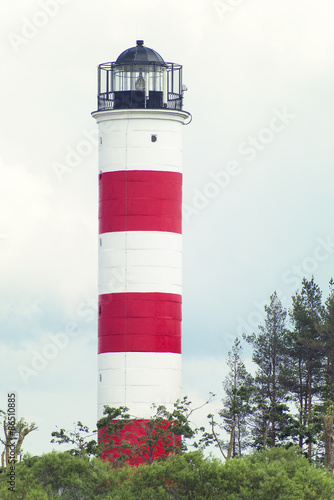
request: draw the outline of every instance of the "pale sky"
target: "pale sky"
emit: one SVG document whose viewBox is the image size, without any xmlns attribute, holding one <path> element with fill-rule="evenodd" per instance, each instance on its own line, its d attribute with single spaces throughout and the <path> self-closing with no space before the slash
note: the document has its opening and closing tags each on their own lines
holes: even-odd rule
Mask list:
<svg viewBox="0 0 334 500">
<path fill-rule="evenodd" d="M 302 277 L 314 275 L 326 298 L 334 260 L 333 197 L 334 54 L 333 9 L 332 0 L 226 0 L 140 1 L 18 0 L 1 5 L 2 62 L 0 181 L 0 329 L 0 408 L 6 410 L 6 391 L 17 390 L 19 415 L 37 423 L 39 430 L 27 438 L 24 449 L 34 454 L 51 450 L 50 435 L 56 425 L 69 428 L 79 419 L 93 429 L 96 420 L 97 348 L 97 167 L 96 124 L 90 113 L 96 109 L 96 68 L 99 63 L 115 60 L 122 51 L 133 46 L 138 38 L 168 61 L 182 64 L 185 85 L 184 109 L 191 113 L 194 121 L 184 128 L 183 317 L 183 364 L 184 394 L 199 405 L 210 391 L 217 392 L 216 408 L 223 394 L 221 383 L 227 371 L 225 359 L 236 335 L 253 332 L 264 317 L 262 308 L 276 288 L 286 308 L 291 306 L 291 296 L 300 285 Z M 249 364 L 250 351 L 244 351 Z"/>
</svg>

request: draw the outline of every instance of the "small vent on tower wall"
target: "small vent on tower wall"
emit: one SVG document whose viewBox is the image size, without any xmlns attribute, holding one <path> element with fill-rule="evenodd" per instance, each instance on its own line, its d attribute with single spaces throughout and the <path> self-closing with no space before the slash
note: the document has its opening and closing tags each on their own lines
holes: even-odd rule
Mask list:
<svg viewBox="0 0 334 500">
<path fill-rule="evenodd" d="M 103 139 L 102 141 L 102 136 L 100 136 L 99 140 L 100 138 L 100 145 L 102 145 Z"/>
<path fill-rule="evenodd" d="M 100 382 L 102 382 L 102 375 L 100 373 L 99 378 L 100 378 Z"/>
<path fill-rule="evenodd" d="M 151 142 L 156 142 L 157 140 L 157 135 L 156 134 L 152 134 L 151 137 Z"/>
</svg>

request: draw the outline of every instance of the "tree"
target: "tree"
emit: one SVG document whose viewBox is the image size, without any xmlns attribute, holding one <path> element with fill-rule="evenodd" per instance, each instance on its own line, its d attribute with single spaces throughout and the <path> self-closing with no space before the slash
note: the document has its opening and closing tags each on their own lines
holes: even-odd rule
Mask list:
<svg viewBox="0 0 334 500">
<path fill-rule="evenodd" d="M 256 390 L 255 395 L 255 405 L 253 433 L 255 439 L 254 444 L 260 447 L 275 446 L 282 438 L 281 433 L 286 425 L 288 408 L 286 401 L 285 393 L 282 386 L 286 361 L 285 340 L 286 342 L 286 327 L 285 325 L 287 313 L 277 295 L 276 290 L 270 297 L 269 305 L 265 306 L 266 317 L 263 324 L 258 327 L 259 333 L 246 337 L 246 340 L 253 346 L 253 361 L 257 364 L 258 368 L 256 372 L 255 381 Z"/>
<path fill-rule="evenodd" d="M 324 358 L 323 367 L 324 375 L 323 373 L 324 383 L 322 393 L 323 404 L 322 409 L 324 424 L 324 437 L 325 457 L 328 468 L 334 474 L 334 451 L 333 447 L 334 431 L 333 427 L 334 411 L 334 292 L 333 287 L 334 283 L 332 278 L 329 283 L 330 287 L 330 292 L 325 304 L 323 312 L 323 319 L 321 327 L 321 336 L 323 347 L 323 354 Z"/>
<path fill-rule="evenodd" d="M 61 498 L 65 500 L 86 500 L 105 499 L 108 493 L 111 489 L 110 465 L 94 457 L 90 459 L 86 456 L 81 457 L 72 455 L 68 452 L 57 452 L 53 452 L 29 458 L 17 464 L 16 468 L 15 487 L 15 494 L 8 490 L 7 479 L 5 475 L 0 475 L 0 496 L 1 500 L 9 500 L 13 498 L 21 500 L 41 500 Z"/>
<path fill-rule="evenodd" d="M 186 448 L 182 438 L 193 438 L 197 431 L 192 429 L 189 420 L 190 416 L 195 410 L 190 408 L 191 403 L 185 396 L 183 400 L 179 400 L 174 403 L 173 411 L 168 411 L 164 405 L 156 406 L 152 404 L 152 410 L 156 412 L 148 419 L 137 419 L 128 414 L 128 407 L 113 408 L 105 405 L 104 415 L 96 425 L 100 431 L 99 452 L 104 459 L 108 458 L 115 465 L 122 465 L 127 462 L 131 464 L 147 463 L 151 465 L 156 458 L 163 459 L 170 454 L 178 454 Z"/>
<path fill-rule="evenodd" d="M 297 292 L 292 298 L 293 305 L 291 313 L 292 322 L 294 327 L 289 336 L 289 355 L 295 369 L 291 379 L 295 380 L 290 390 L 299 404 L 299 445 L 302 449 L 305 440 L 308 456 L 312 457 L 312 444 L 315 440 L 316 433 L 320 431 L 319 416 L 314 410 L 313 401 L 315 396 L 320 396 L 322 385 L 322 377 L 323 371 L 322 354 L 323 344 L 320 333 L 323 310 L 321 299 L 323 294 L 312 276 L 311 280 L 303 279 L 301 293 Z"/>
<path fill-rule="evenodd" d="M 223 382 L 225 392 L 225 396 L 222 400 L 223 404 L 223 408 L 217 414 L 223 419 L 223 423 L 216 421 L 215 415 L 211 413 L 207 415 L 209 421 L 210 431 L 201 430 L 203 434 L 196 446 L 204 449 L 208 446 L 213 445 L 218 448 L 225 460 L 241 455 L 248 445 L 248 423 L 247 418 L 250 414 L 252 410 L 251 405 L 251 398 L 254 390 L 253 383 L 253 378 L 247 371 L 241 358 L 242 348 L 240 340 L 236 338 L 231 350 L 228 354 L 227 363 L 230 369 L 230 371 Z M 229 436 L 228 440 L 221 439 L 221 431 L 227 432 Z"/>
<path fill-rule="evenodd" d="M 112 490 L 106 498 L 110 499 L 130 499 L 134 498 L 140 500 L 153 499 L 157 500 L 188 499 L 197 500 L 210 499 L 215 500 L 226 499 L 287 500 L 297 500 L 306 499 L 327 500 L 334 497 L 334 479 L 323 470 L 314 468 L 305 457 L 293 448 L 287 449 L 277 447 L 242 458 L 236 458 L 223 463 L 217 459 L 205 458 L 202 453 L 198 451 L 185 453 L 184 455 L 170 456 L 163 462 L 157 461 L 150 466 L 143 464 L 136 468 L 127 467 L 112 470 L 111 474 L 113 485 Z"/>
<path fill-rule="evenodd" d="M 219 414 L 223 419 L 224 423 L 223 427 L 225 431 L 229 433 L 230 437 L 227 447 L 227 454 L 226 459 L 237 456 L 241 456 L 242 452 L 249 444 L 247 439 L 244 439 L 248 436 L 247 427 L 248 424 L 247 419 L 251 411 L 250 399 L 254 390 L 253 383 L 253 378 L 247 371 L 244 363 L 241 358 L 242 348 L 240 340 L 236 338 L 232 348 L 229 352 L 227 361 L 230 371 L 223 383 L 225 394 L 223 401 L 223 407 Z M 213 422 L 211 418 L 211 427 Z"/>
<path fill-rule="evenodd" d="M 25 438 L 29 433 L 38 429 L 35 423 L 28 424 L 23 418 L 16 422 L 15 423 L 8 420 L 6 413 L 0 409 L 0 414 L 3 419 L 3 427 L 4 437 L 0 438 L 0 442 L 4 445 L 4 450 L 1 455 L 1 463 L 3 468 L 7 467 L 11 461 L 17 462 L 19 456 L 21 456 L 22 450 L 22 445 Z"/>
<path fill-rule="evenodd" d="M 81 421 L 78 421 L 75 425 L 74 431 L 69 431 L 62 428 L 58 431 L 54 431 L 50 434 L 57 439 L 52 439 L 50 443 L 65 444 L 73 444 L 75 447 L 68 451 L 75 456 L 97 455 L 97 444 L 96 440 L 87 441 L 87 439 L 93 436 L 97 432 L 96 430 L 91 434 L 87 426 L 83 425 Z"/>
</svg>

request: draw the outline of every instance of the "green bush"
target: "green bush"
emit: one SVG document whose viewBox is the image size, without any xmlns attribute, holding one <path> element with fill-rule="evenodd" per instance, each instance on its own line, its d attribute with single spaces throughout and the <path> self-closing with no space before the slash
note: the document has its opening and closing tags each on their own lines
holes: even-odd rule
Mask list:
<svg viewBox="0 0 334 500">
<path fill-rule="evenodd" d="M 41 455 L 40 457 L 33 457 L 17 464 L 15 469 L 16 475 L 15 499 L 25 499 L 30 498 L 36 500 L 52 499 L 61 497 L 64 500 L 104 498 L 109 490 L 108 486 L 110 465 L 99 460 L 73 456 L 67 452 L 61 453 L 53 452 Z M 14 498 L 9 490 L 4 477 L 3 476 L 0 486 L 0 499 Z"/>
<path fill-rule="evenodd" d="M 159 500 L 180 499 L 205 500 L 205 499 L 248 500 L 330 500 L 334 498 L 334 479 L 323 469 L 314 468 L 307 459 L 301 456 L 295 449 L 274 448 L 269 451 L 258 452 L 245 458 L 235 458 L 223 464 L 217 459 L 204 458 L 200 452 L 188 453 L 182 456 L 169 457 L 165 462 L 155 462 L 150 466 L 143 465 L 135 469 L 131 467 L 112 472 L 114 489 L 109 493 L 108 499 L 155 499 Z"/>
<path fill-rule="evenodd" d="M 68 453 L 50 453 L 28 459 L 16 465 L 16 492 L 14 496 L 8 489 L 5 474 L 1 474 L 0 489 L 0 498 L 5 500 L 10 499 L 40 500 L 60 498 L 67 500 L 83 499 L 136 500 L 180 500 L 184 499 L 201 500 L 328 500 L 334 499 L 334 478 L 324 469 L 315 467 L 294 448 L 273 448 L 267 451 L 257 452 L 243 458 L 235 458 L 225 463 L 213 458 L 205 458 L 200 451 L 186 453 L 182 455 L 170 456 L 164 461 L 156 461 L 151 465 L 144 464 L 137 467 L 126 466 L 119 468 L 112 468 L 109 463 L 104 463 L 99 459 L 73 456 Z"/>
</svg>

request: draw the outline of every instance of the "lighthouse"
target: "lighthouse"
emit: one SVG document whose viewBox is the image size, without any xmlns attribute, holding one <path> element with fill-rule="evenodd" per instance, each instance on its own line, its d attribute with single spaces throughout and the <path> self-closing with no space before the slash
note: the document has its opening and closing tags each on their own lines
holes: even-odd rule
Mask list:
<svg viewBox="0 0 334 500">
<path fill-rule="evenodd" d="M 126 406 L 135 421 L 144 421 L 152 415 L 152 404 L 163 405 L 170 411 L 175 401 L 181 397 L 182 371 L 181 346 L 182 264 L 182 128 L 189 120 L 190 114 L 183 109 L 182 65 L 165 61 L 156 51 L 145 46 L 143 40 L 137 40 L 136 46 L 123 51 L 115 61 L 98 65 L 98 108 L 91 114 L 97 120 L 99 135 L 98 169 L 99 183 L 98 291 L 98 420 L 102 417 L 105 404 L 111 407 Z"/>
</svg>

